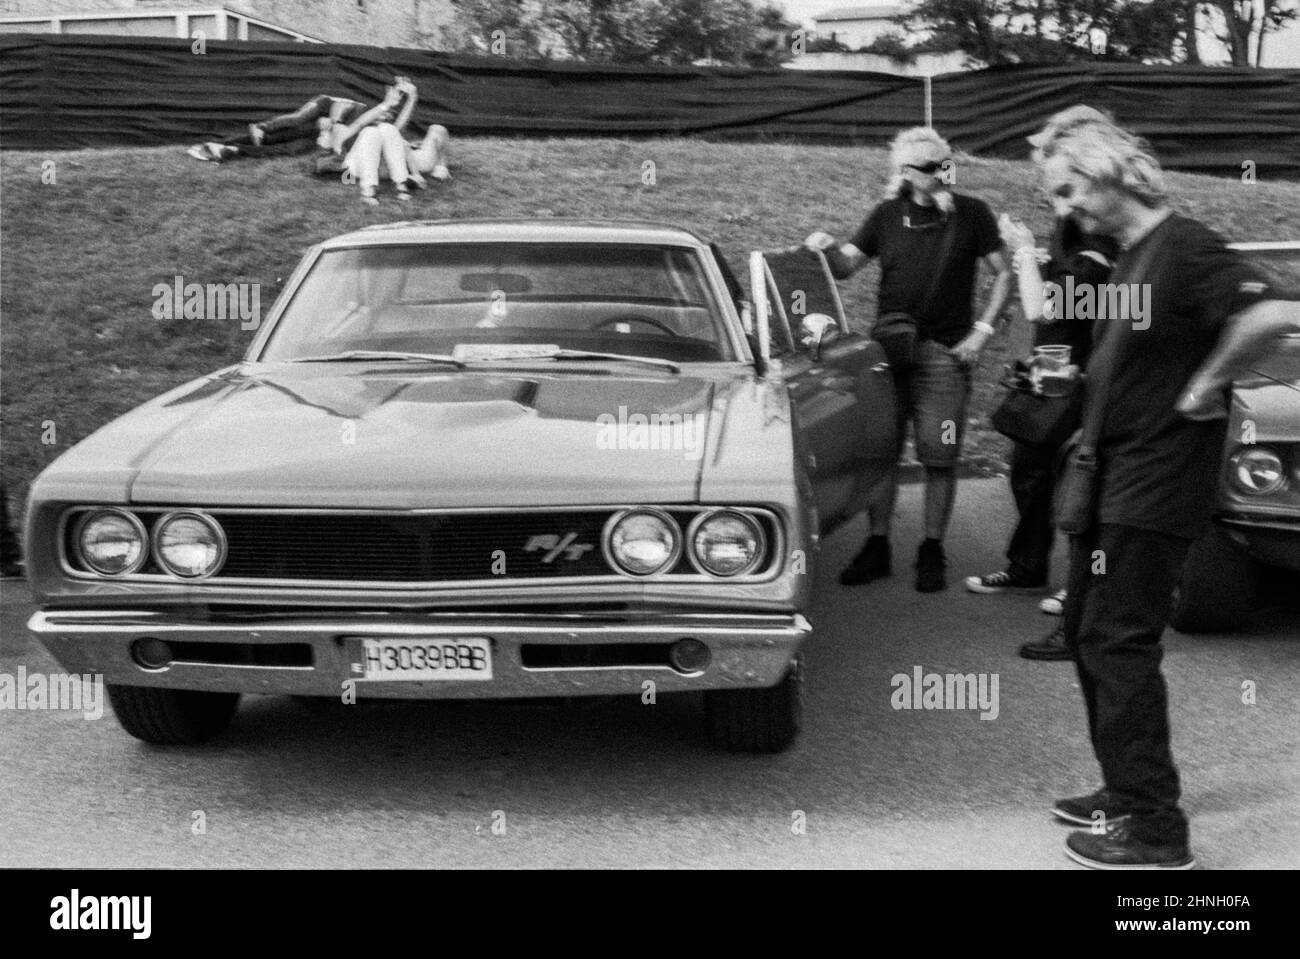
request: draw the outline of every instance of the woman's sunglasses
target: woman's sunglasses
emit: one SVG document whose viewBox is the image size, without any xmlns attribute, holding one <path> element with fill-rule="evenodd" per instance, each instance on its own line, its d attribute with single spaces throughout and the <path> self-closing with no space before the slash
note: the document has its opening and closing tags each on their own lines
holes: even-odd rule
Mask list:
<svg viewBox="0 0 1300 959">
<path fill-rule="evenodd" d="M 943 169 L 945 164 L 950 161 L 929 161 L 923 164 L 915 164 L 909 163 L 903 165 L 907 167 L 928 175 L 932 175 Z"/>
</svg>

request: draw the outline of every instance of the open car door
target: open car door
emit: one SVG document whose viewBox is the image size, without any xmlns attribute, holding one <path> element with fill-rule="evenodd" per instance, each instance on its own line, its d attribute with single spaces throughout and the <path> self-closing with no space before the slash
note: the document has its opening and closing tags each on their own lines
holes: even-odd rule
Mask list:
<svg viewBox="0 0 1300 959">
<path fill-rule="evenodd" d="M 899 455 L 897 408 L 891 372 L 882 347 L 866 335 L 850 328 L 830 269 L 823 253 L 801 247 L 788 250 L 750 253 L 751 301 L 754 305 L 761 346 L 774 375 L 780 375 L 787 384 L 806 451 L 822 530 L 826 531 L 863 508 L 862 498 L 871 472 L 886 466 Z"/>
</svg>

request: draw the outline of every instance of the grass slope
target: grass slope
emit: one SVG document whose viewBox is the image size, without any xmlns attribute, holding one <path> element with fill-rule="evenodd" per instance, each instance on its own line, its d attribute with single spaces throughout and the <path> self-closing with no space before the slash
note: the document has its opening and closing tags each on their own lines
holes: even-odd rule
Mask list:
<svg viewBox="0 0 1300 959">
<path fill-rule="evenodd" d="M 28 484 L 40 469 L 73 443 L 146 398 L 238 359 L 252 336 L 237 321 L 156 320 L 151 316 L 154 286 L 178 275 L 198 283 L 259 282 L 264 314 L 304 249 L 323 238 L 370 224 L 403 219 L 539 216 L 646 218 L 681 224 L 717 241 L 739 270 L 749 249 L 796 244 L 815 227 L 849 236 L 881 193 L 886 165 L 883 151 L 860 148 L 660 141 L 472 139 L 455 144 L 452 182 L 433 186 L 405 207 L 383 193 L 378 209 L 363 206 L 354 189 L 307 176 L 302 159 L 203 165 L 176 148 L 0 154 L 0 416 L 3 481 L 18 511 Z M 1203 220 L 1233 240 L 1300 238 L 1300 184 L 1255 184 L 1172 173 L 1179 209 Z M 1042 238 L 1050 217 L 1028 164 L 972 159 L 959 165 L 956 187 L 1028 222 Z M 1029 334 L 1021 321 L 991 344 L 981 363 L 967 443 L 968 460 L 990 469 L 999 467 L 1008 443 L 986 427 L 1001 364 L 1025 348 Z M 845 284 L 846 304 L 860 323 L 870 317 L 876 276 L 872 269 Z M 642 181 L 653 162 L 653 185 Z"/>
</svg>

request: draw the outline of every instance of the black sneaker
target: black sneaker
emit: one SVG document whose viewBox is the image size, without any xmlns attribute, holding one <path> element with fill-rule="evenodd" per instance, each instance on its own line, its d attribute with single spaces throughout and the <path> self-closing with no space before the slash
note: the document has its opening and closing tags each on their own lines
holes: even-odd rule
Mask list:
<svg viewBox="0 0 1300 959">
<path fill-rule="evenodd" d="M 1058 661 L 1073 660 L 1074 656 L 1067 644 L 1063 627 L 1058 627 L 1052 633 L 1040 640 L 1025 643 L 1019 647 L 1019 655 L 1027 659 L 1043 661 Z"/>
<path fill-rule="evenodd" d="M 1016 592 L 1040 592 L 1046 585 L 1046 580 L 1030 581 L 1019 577 L 1007 569 L 982 576 L 970 576 L 965 579 L 965 586 L 968 591 L 981 594 L 991 594 L 1005 591 Z"/>
<path fill-rule="evenodd" d="M 891 575 L 891 552 L 889 539 L 885 536 L 874 535 L 869 537 L 862 549 L 841 574 L 840 581 L 842 585 L 856 585 L 868 583 L 875 579 Z"/>
<path fill-rule="evenodd" d="M 1107 789 L 1103 788 L 1091 794 L 1057 800 L 1052 807 L 1053 815 L 1066 822 L 1078 825 L 1090 826 L 1100 821 L 1106 827 L 1116 825 L 1129 818 L 1130 814 L 1125 806 L 1114 799 Z"/>
<path fill-rule="evenodd" d="M 1150 843 L 1141 841 L 1133 835 L 1128 822 L 1123 822 L 1101 833 L 1085 831 L 1074 832 L 1066 839 L 1066 853 L 1072 860 L 1090 868 L 1119 870 L 1138 869 L 1152 870 L 1157 869 L 1185 870 L 1193 868 L 1195 862 L 1186 840 L 1168 843 Z"/>
<path fill-rule="evenodd" d="M 926 538 L 919 547 L 916 565 L 916 579 L 915 588 L 921 592 L 937 592 L 947 588 L 945 573 L 946 560 L 941 540 Z"/>
</svg>

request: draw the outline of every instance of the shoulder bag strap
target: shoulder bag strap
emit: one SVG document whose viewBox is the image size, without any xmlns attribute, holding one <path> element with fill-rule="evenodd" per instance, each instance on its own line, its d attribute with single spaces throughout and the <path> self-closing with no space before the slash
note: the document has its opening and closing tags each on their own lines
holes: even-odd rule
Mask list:
<svg viewBox="0 0 1300 959">
<path fill-rule="evenodd" d="M 1081 426 L 1080 450 L 1083 455 L 1095 455 L 1103 425 L 1107 394 L 1121 355 L 1130 321 L 1112 319 L 1104 330 L 1104 334 L 1094 350 Z M 1126 283 L 1143 282 L 1156 252 L 1162 244 L 1162 237 L 1150 234 L 1132 269 L 1123 279 Z M 1152 232 L 1160 231 L 1165 221 L 1161 221 Z"/>
<path fill-rule="evenodd" d="M 942 229 L 942 235 L 936 259 L 936 266 L 932 274 L 926 296 L 923 301 L 918 319 L 928 316 L 938 294 L 943 274 L 955 240 L 956 229 L 954 223 L 957 216 L 956 207 L 953 211 L 944 218 Z"/>
</svg>

